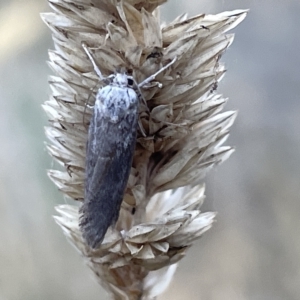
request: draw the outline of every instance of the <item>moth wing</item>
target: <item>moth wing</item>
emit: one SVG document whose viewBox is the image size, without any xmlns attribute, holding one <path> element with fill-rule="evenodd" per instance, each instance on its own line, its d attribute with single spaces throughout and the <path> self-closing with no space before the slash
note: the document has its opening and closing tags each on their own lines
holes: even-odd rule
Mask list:
<svg viewBox="0 0 300 300">
<path fill-rule="evenodd" d="M 89 131 L 89 139 L 87 145 L 86 176 L 85 196 L 84 203 L 81 209 L 82 215 L 80 225 L 82 229 L 84 238 L 90 246 L 94 248 L 101 243 L 109 226 L 115 223 L 118 218 L 120 208 L 130 172 L 136 141 L 137 117 L 137 106 L 133 111 L 129 111 L 126 115 L 121 115 L 117 123 L 113 122 L 95 109 Z"/>
</svg>

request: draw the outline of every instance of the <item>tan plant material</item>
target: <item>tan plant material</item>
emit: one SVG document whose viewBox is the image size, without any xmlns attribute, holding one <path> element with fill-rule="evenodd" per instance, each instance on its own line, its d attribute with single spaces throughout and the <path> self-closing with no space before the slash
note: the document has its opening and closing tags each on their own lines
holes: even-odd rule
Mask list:
<svg viewBox="0 0 300 300">
<path fill-rule="evenodd" d="M 82 202 L 84 196 L 85 150 L 89 120 L 92 110 L 86 103 L 88 99 L 94 102 L 96 90 L 102 85 L 81 45 L 83 41 L 89 46 L 104 76 L 108 76 L 121 66 L 131 70 L 136 81 L 140 82 L 176 57 L 176 62 L 147 87 L 141 91 L 148 107 L 141 100 L 139 117 L 146 136 L 139 133 L 130 176 L 117 224 L 109 229 L 101 246 L 94 251 L 85 244 L 78 226 L 79 220 L 78 205 L 61 205 L 56 208 L 60 215 L 55 218 L 69 240 L 79 251 L 102 285 L 116 299 L 152 299 L 162 293 L 169 283 L 176 268 L 176 264 L 185 254 L 194 241 L 210 228 L 215 216 L 213 212 L 200 213 L 200 207 L 204 199 L 204 187 L 201 182 L 207 171 L 228 158 L 234 150 L 228 146 L 223 146 L 236 115 L 234 111 L 221 112 L 227 100 L 215 92 L 217 85 L 226 70 L 220 61 L 220 57 L 232 42 L 234 35 L 225 33 L 245 19 L 247 11 L 239 10 L 213 15 L 198 15 L 189 19 L 183 14 L 169 24 L 161 26 L 156 12 L 159 5 L 166 1 L 130 0 L 126 1 L 108 0 L 48 0 L 54 12 L 42 14 L 42 18 L 52 31 L 55 50 L 49 51 L 50 65 L 56 75 L 50 77 L 51 97 L 43 106 L 51 123 L 46 129 L 46 134 L 50 142 L 47 146 L 49 152 L 62 166 L 62 170 L 49 170 L 49 176 L 66 197 Z"/>
</svg>

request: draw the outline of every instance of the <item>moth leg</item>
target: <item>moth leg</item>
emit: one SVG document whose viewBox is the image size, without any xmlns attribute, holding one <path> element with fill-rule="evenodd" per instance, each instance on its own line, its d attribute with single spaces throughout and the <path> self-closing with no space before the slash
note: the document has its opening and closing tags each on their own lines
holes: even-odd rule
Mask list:
<svg viewBox="0 0 300 300">
<path fill-rule="evenodd" d="M 145 137 L 147 136 L 142 124 L 139 118 L 138 123 L 138 125 L 141 132 L 144 138 Z"/>
<path fill-rule="evenodd" d="M 153 80 L 154 80 L 156 76 L 160 74 L 160 73 L 164 71 L 168 68 L 173 64 L 176 62 L 177 58 L 178 57 L 174 57 L 174 59 L 169 63 L 163 67 L 154 74 L 147 78 L 143 81 L 137 85 L 138 87 L 139 88 L 147 84 Z"/>
<path fill-rule="evenodd" d="M 105 79 L 102 74 L 98 66 L 97 66 L 95 61 L 89 49 L 86 44 L 87 43 L 82 42 L 82 46 L 87 55 L 92 63 L 95 71 L 98 76 L 99 76 L 100 80 L 104 80 Z"/>
</svg>

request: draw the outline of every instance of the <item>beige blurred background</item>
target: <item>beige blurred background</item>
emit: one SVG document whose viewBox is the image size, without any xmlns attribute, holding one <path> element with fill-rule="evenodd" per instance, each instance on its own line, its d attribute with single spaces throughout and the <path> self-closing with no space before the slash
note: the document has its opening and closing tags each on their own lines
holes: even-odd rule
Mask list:
<svg viewBox="0 0 300 300">
<path fill-rule="evenodd" d="M 169 289 L 160 299 L 219 300 L 300 300 L 300 131 L 300 16 L 300 0 L 288 0 L 240 1 L 236 0 L 172 0 L 162 9 L 162 19 L 169 21 L 179 14 L 187 12 L 191 15 L 205 12 L 213 13 L 240 8 L 251 8 L 247 19 L 235 29 L 236 39 L 223 58 L 228 71 L 218 90 L 230 98 L 227 109 L 239 109 L 239 114 L 228 143 L 236 147 L 236 151 L 230 159 L 211 173 L 207 179 L 207 200 L 202 210 L 219 211 L 216 224 L 189 252 L 186 258 L 181 261 L 176 276 Z M 50 11 L 45 0 L 17 1 L 0 0 L 0 223 L 0 300 L 46 300 L 51 299 L 80 300 L 84 299 L 95 300 L 107 299 L 78 254 L 67 242 L 60 229 L 53 221 L 54 206 L 64 202 L 63 197 L 46 176 L 46 169 L 52 168 L 53 162 L 45 151 L 43 127 L 48 123 L 40 105 L 47 99 L 50 92 L 47 82 L 47 76 L 52 73 L 46 64 L 48 47 L 53 49 L 50 32 L 40 19 L 39 12 Z"/>
</svg>

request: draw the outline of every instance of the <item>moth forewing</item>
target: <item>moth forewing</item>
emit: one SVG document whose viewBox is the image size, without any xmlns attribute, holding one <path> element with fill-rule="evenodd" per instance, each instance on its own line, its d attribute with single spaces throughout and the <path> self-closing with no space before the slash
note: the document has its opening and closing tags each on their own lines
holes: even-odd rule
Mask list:
<svg viewBox="0 0 300 300">
<path fill-rule="evenodd" d="M 89 129 L 86 154 L 85 198 L 81 210 L 82 214 L 80 224 L 84 239 L 90 247 L 95 248 L 100 245 L 109 226 L 114 224 L 118 218 L 121 205 L 129 176 L 136 143 L 137 133 L 138 111 L 138 97 L 134 90 L 130 87 L 114 85 L 109 85 L 99 90 L 96 99 L 94 110 Z M 124 74 L 116 74 L 115 80 L 120 75 L 127 76 Z"/>
</svg>

